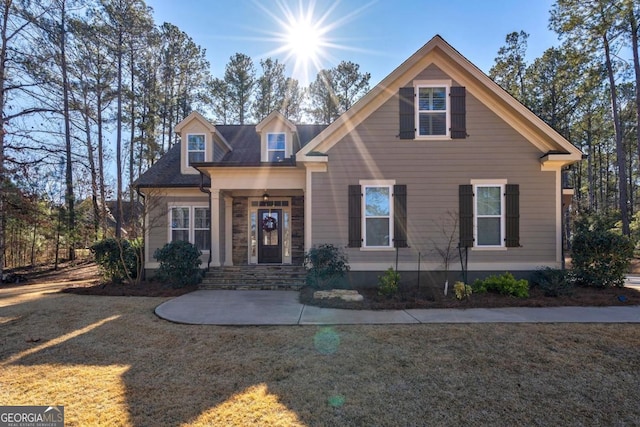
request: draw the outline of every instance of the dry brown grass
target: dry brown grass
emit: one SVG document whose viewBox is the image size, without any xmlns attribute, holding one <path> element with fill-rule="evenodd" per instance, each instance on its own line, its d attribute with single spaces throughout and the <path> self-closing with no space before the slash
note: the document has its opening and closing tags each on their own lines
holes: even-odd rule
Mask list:
<svg viewBox="0 0 640 427">
<path fill-rule="evenodd" d="M 0 404 L 64 405 L 67 426 L 167 425 L 308 426 L 363 425 L 637 425 L 640 421 L 640 407 L 635 400 L 640 386 L 640 329 L 637 325 L 571 324 L 410 325 L 315 327 L 229 327 L 177 325 L 158 319 L 152 312 L 163 298 L 86 296 L 48 293 L 21 295 L 0 288 Z"/>
</svg>

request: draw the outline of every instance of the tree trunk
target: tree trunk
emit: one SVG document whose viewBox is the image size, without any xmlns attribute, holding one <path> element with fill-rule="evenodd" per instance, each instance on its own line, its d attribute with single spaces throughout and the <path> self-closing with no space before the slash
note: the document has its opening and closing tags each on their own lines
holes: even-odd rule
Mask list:
<svg viewBox="0 0 640 427">
<path fill-rule="evenodd" d="M 65 196 L 68 214 L 67 220 L 68 222 L 69 245 L 68 260 L 75 260 L 75 209 L 74 207 L 75 201 L 73 179 L 73 169 L 71 139 L 69 98 L 69 89 L 66 50 L 66 0 L 61 0 L 61 7 L 60 49 L 61 57 L 61 68 L 63 91 L 63 109 L 65 133 L 66 163 L 66 177 L 65 175 L 66 191 Z"/>
<path fill-rule="evenodd" d="M 627 236 L 630 234 L 629 221 L 628 201 L 626 163 L 626 152 L 624 148 L 621 124 L 618 108 L 617 92 L 615 82 L 615 77 L 611 59 L 610 49 L 608 37 L 605 33 L 603 36 L 603 42 L 605 50 L 605 60 L 609 82 L 611 87 L 611 105 L 614 123 L 615 134 L 618 176 L 619 199 L 618 204 L 620 210 L 622 225 L 622 233 Z"/>
<path fill-rule="evenodd" d="M 5 266 L 5 249 L 6 229 L 5 198 L 6 194 L 5 187 L 4 150 L 5 123 L 3 118 L 5 115 L 4 109 L 5 105 L 5 65 L 7 58 L 7 44 L 8 40 L 7 33 L 7 27 L 12 0 L 5 0 L 3 3 L 3 21 L 0 30 L 1 45 L 0 48 L 0 107 L 1 111 L 0 120 L 0 278 L 2 278 Z"/>
<path fill-rule="evenodd" d="M 122 143 L 122 55 L 123 30 L 120 26 L 118 30 L 117 73 L 117 122 L 116 126 L 117 130 L 116 141 L 117 182 L 116 199 L 116 211 L 114 214 L 116 219 L 115 230 L 116 239 L 120 239 L 122 236 L 121 230 L 122 224 Z"/>
</svg>

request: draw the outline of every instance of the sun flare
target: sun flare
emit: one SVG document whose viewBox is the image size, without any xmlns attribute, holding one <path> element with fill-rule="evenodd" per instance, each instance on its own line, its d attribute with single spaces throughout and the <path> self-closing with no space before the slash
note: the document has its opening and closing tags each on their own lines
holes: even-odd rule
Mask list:
<svg viewBox="0 0 640 427">
<path fill-rule="evenodd" d="M 318 25 L 307 18 L 300 18 L 289 22 L 286 28 L 286 42 L 285 49 L 298 60 L 304 62 L 317 62 L 321 49 L 324 43 L 322 36 L 322 29 Z"/>
</svg>

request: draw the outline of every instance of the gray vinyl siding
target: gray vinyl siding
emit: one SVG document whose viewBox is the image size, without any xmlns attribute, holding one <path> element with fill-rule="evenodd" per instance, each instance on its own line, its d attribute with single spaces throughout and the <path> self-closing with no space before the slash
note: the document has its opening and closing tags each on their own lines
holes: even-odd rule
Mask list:
<svg viewBox="0 0 640 427">
<path fill-rule="evenodd" d="M 208 197 L 203 192 L 203 197 L 153 197 L 153 201 L 149 196 L 146 202 L 149 209 L 148 221 L 147 226 L 149 231 L 147 244 L 149 257 L 146 262 L 157 262 L 153 256 L 154 252 L 169 242 L 169 203 L 173 206 L 190 206 L 194 204 L 204 204 L 208 205 Z M 202 263 L 201 267 L 206 267 L 209 255 L 207 252 L 201 256 Z"/>
<path fill-rule="evenodd" d="M 458 215 L 458 185 L 469 184 L 472 179 L 507 179 L 509 184 L 520 184 L 520 248 L 510 248 L 504 251 L 469 251 L 469 262 L 486 262 L 541 263 L 554 263 L 556 254 L 555 172 L 542 172 L 539 158 L 543 154 L 510 126 L 467 92 L 467 138 L 455 140 L 398 140 L 398 97 L 394 96 L 346 137 L 328 151 L 329 160 L 328 173 L 313 173 L 313 230 L 312 245 L 330 242 L 345 248 L 348 243 L 348 185 L 358 184 L 361 179 L 384 179 L 407 185 L 407 223 L 409 248 L 399 250 L 399 262 L 416 262 L 420 252 L 423 262 L 440 262 L 441 258 L 434 252 L 434 241 L 443 245 L 442 224 L 450 212 Z M 395 251 L 362 251 L 357 248 L 346 248 L 350 263 L 383 263 L 387 265 L 395 261 Z M 448 77 L 433 65 L 415 79 L 441 79 Z"/>
</svg>

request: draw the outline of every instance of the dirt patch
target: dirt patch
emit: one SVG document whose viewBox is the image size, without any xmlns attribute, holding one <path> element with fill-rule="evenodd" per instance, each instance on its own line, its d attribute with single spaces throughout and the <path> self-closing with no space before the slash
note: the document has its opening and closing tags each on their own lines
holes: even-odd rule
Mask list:
<svg viewBox="0 0 640 427">
<path fill-rule="evenodd" d="M 14 270 L 13 273 L 18 275 L 23 279 L 18 283 L 12 283 L 2 284 L 6 287 L 15 287 L 19 286 L 30 287 L 47 283 L 58 284 L 60 292 L 82 295 L 121 296 L 170 297 L 178 296 L 193 291 L 198 287 L 194 286 L 179 288 L 175 288 L 165 283 L 157 281 L 144 281 L 136 285 L 120 284 L 105 281 L 101 276 L 98 267 L 94 262 L 86 260 L 67 262 L 59 265 L 57 270 L 49 266 L 40 266 Z"/>
</svg>

